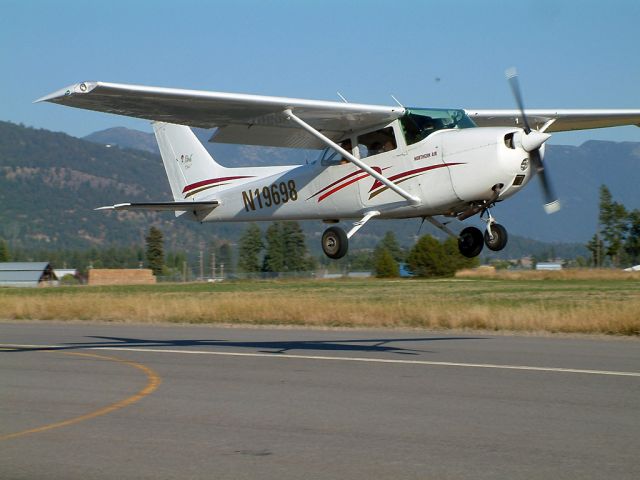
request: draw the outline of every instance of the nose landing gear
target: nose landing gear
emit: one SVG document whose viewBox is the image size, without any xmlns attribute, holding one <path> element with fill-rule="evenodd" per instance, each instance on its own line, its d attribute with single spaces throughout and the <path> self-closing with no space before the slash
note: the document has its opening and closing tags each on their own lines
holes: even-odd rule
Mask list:
<svg viewBox="0 0 640 480">
<path fill-rule="evenodd" d="M 506 229 L 501 225 L 496 222 L 489 209 L 486 209 L 487 218 L 483 219 L 487 224 L 487 226 L 484 235 L 484 242 L 487 247 L 488 248 L 493 251 L 499 251 L 505 248 L 508 240 L 508 235 Z"/>
<path fill-rule="evenodd" d="M 483 235 L 480 229 L 473 227 L 466 227 L 460 234 L 458 238 L 458 245 L 460 253 L 464 256 L 470 258 L 478 256 L 481 252 L 485 244 L 491 251 L 499 251 L 505 248 L 508 240 L 508 235 L 506 229 L 501 225 L 497 223 L 488 208 L 481 213 L 481 219 L 487 223 L 487 227 Z M 486 212 L 487 218 L 482 218 Z"/>
</svg>

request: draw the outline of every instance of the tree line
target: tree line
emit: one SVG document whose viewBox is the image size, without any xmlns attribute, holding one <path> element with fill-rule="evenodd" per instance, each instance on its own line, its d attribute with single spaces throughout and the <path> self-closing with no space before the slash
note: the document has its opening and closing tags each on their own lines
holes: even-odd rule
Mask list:
<svg viewBox="0 0 640 480">
<path fill-rule="evenodd" d="M 586 245 L 591 254 L 591 265 L 595 267 L 602 267 L 609 266 L 618 268 L 627 265 L 636 265 L 640 263 L 640 209 L 630 210 L 621 203 L 613 200 L 613 196 L 607 186 L 601 185 L 599 193 L 599 223 L 597 231 Z"/>
</svg>

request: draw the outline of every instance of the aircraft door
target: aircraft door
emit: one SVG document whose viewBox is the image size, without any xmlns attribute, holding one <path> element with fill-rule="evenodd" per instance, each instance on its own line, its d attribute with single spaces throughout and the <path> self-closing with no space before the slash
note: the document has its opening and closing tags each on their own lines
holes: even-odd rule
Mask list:
<svg viewBox="0 0 640 480">
<path fill-rule="evenodd" d="M 413 184 L 417 191 L 412 193 L 419 195 L 422 199 L 425 206 L 437 208 L 445 204 L 459 201 L 454 190 L 447 160 L 441 133 L 437 132 L 428 137 L 425 141 L 412 145 L 408 153 L 409 160 L 411 164 L 400 180 L 416 178 L 417 184 Z"/>
<path fill-rule="evenodd" d="M 320 173 L 314 180 L 314 194 L 312 198 L 323 212 L 327 212 L 327 218 L 343 218 L 345 214 L 361 208 L 362 206 L 356 183 L 362 180 L 362 176 L 366 174 L 350 162 L 345 159 L 333 149 L 327 148 L 320 158 Z M 349 151 L 355 151 L 349 145 L 341 141 L 341 146 Z"/>
<path fill-rule="evenodd" d="M 377 172 L 387 178 L 392 178 L 403 172 L 408 162 L 407 150 L 402 138 L 397 121 L 386 127 L 359 135 L 357 139 L 357 150 L 360 159 Z M 391 201 L 396 201 L 395 193 L 392 193 L 393 197 L 389 196 L 389 188 L 363 171 L 358 186 L 362 204 L 368 207 Z M 418 195 L 415 185 L 407 184 L 402 187 L 410 193 Z"/>
</svg>

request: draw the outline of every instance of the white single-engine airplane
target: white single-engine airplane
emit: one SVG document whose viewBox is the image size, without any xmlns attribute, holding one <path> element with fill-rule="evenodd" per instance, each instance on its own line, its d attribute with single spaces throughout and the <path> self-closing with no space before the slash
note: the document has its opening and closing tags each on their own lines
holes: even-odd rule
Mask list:
<svg viewBox="0 0 640 480">
<path fill-rule="evenodd" d="M 201 222 L 293 220 L 317 219 L 330 224 L 346 219 L 357 219 L 348 233 L 335 225 L 326 229 L 322 237 L 323 252 L 335 260 L 347 254 L 349 240 L 370 218 L 424 218 L 458 240 L 460 252 L 467 257 L 478 256 L 484 245 L 497 252 L 507 245 L 507 230 L 496 222 L 489 208 L 519 192 L 537 174 L 540 178 L 548 214 L 560 208 L 543 168 L 544 144 L 553 132 L 640 124 L 640 110 L 524 110 L 515 69 L 506 72 L 519 110 L 476 110 L 408 108 L 401 106 L 383 106 L 94 82 L 81 82 L 37 100 L 151 120 L 175 201 L 151 203 L 123 203 L 99 209 L 127 210 L 136 209 L 174 211 L 175 215 Z M 188 127 L 217 128 L 211 140 L 215 142 L 324 150 L 316 163 L 295 166 L 227 168 L 216 163 Z M 465 227 L 458 236 L 434 216 L 443 216 L 464 220 L 477 214 L 487 223 L 485 233 L 474 227 Z"/>
</svg>

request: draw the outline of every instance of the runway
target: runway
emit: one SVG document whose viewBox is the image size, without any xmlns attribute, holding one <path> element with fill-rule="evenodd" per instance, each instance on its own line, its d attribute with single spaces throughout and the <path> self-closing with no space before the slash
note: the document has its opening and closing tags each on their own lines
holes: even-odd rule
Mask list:
<svg viewBox="0 0 640 480">
<path fill-rule="evenodd" d="M 637 445 L 640 440 L 640 342 L 636 339 L 543 337 L 413 331 L 352 331 L 292 329 L 30 323 L 0 323 L 0 479 L 78 478 L 249 479 L 421 478 L 454 479 L 640 478 Z"/>
</svg>

